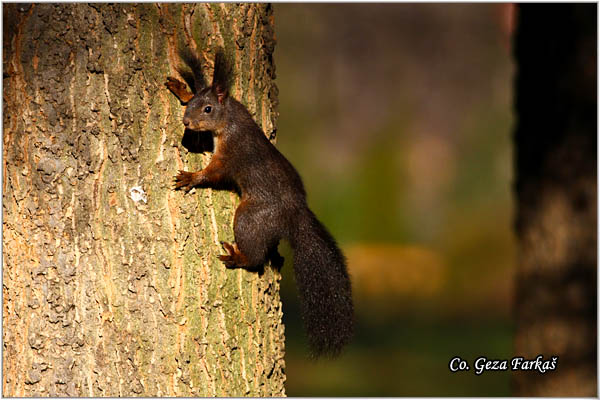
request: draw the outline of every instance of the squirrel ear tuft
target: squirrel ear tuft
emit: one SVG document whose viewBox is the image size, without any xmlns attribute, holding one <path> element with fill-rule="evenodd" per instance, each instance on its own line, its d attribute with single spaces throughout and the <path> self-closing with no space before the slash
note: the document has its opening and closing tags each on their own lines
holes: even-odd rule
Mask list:
<svg viewBox="0 0 600 400">
<path fill-rule="evenodd" d="M 219 103 L 222 103 L 224 99 L 228 96 L 228 92 L 230 83 L 231 75 L 231 68 L 226 58 L 222 48 L 218 48 L 216 52 L 214 66 L 214 71 L 212 85 L 213 92 L 214 92 L 218 99 Z"/>
<path fill-rule="evenodd" d="M 179 44 L 178 51 L 180 57 L 183 61 L 187 69 L 183 67 L 176 67 L 176 69 L 191 89 L 194 94 L 206 87 L 206 83 L 202 71 L 201 62 L 198 56 L 190 49 Z"/>
</svg>

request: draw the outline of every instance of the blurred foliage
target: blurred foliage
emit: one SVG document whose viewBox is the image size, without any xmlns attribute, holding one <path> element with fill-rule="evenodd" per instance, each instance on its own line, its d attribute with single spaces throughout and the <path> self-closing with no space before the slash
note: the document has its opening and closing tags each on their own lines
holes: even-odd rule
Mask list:
<svg viewBox="0 0 600 400">
<path fill-rule="evenodd" d="M 478 355 L 510 359 L 513 330 L 510 312 L 515 251 L 511 229 L 511 103 L 512 65 L 510 55 L 510 4 L 275 4 L 277 44 L 275 56 L 280 105 L 278 146 L 302 174 L 312 209 L 337 238 L 346 253 L 353 281 L 357 319 L 357 336 L 340 360 L 309 361 L 298 309 L 289 246 L 279 246 L 286 258 L 282 291 L 287 340 L 287 391 L 289 396 L 455 396 L 509 396 L 509 373 L 490 372 L 478 377 L 471 372 L 450 374 L 448 363 L 454 355 L 472 362 Z"/>
</svg>

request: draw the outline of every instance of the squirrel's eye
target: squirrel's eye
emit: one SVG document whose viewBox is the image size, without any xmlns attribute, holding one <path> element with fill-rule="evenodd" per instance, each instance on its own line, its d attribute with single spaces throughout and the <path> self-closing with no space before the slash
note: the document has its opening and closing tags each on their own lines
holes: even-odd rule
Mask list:
<svg viewBox="0 0 600 400">
<path fill-rule="evenodd" d="M 210 113 L 212 109 L 212 107 L 211 106 L 207 106 L 204 108 L 204 112 L 206 113 Z"/>
</svg>

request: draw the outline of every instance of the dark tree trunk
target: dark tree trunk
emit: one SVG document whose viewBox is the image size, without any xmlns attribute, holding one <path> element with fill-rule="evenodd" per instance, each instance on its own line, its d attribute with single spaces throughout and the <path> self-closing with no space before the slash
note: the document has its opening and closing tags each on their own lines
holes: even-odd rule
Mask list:
<svg viewBox="0 0 600 400">
<path fill-rule="evenodd" d="M 518 31 L 515 38 L 517 67 L 516 92 L 517 125 L 514 138 L 516 151 L 516 226 L 519 244 L 519 261 L 517 274 L 515 355 L 534 359 L 541 354 L 546 360 L 553 356 L 559 356 L 556 370 L 542 374 L 532 371 L 514 373 L 514 395 L 537 396 L 597 396 L 596 376 L 597 188 L 597 150 L 596 4 L 566 4 L 544 5 L 523 4 L 518 9 Z"/>
<path fill-rule="evenodd" d="M 164 85 L 167 75 L 175 75 L 177 43 L 192 47 L 202 58 L 209 74 L 215 46 L 223 46 L 230 59 L 235 60 L 233 96 L 242 101 L 267 133 L 274 131 L 276 98 L 272 57 L 274 38 L 271 6 L 264 4 L 43 4 L 4 4 L 3 9 L 4 68 L 3 263 L 4 328 L 3 396 L 276 396 L 284 394 L 283 328 L 278 273 L 268 268 L 263 276 L 240 270 L 226 270 L 216 256 L 222 252 L 219 242 L 233 240 L 231 224 L 237 198 L 233 193 L 203 190 L 188 194 L 172 191 L 173 177 L 179 169 L 198 170 L 209 161 L 211 154 L 191 154 L 183 145 L 182 107 Z"/>
</svg>

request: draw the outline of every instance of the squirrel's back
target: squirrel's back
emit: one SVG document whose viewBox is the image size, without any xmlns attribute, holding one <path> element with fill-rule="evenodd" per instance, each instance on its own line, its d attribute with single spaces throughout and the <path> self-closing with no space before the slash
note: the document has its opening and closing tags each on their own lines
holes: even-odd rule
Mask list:
<svg viewBox="0 0 600 400">
<path fill-rule="evenodd" d="M 297 171 L 292 165 L 267 138 L 243 105 L 234 99 L 229 99 L 232 119 L 229 124 L 232 128 L 232 133 L 228 138 L 228 152 L 234 153 L 240 167 L 236 171 L 235 178 L 242 195 L 251 196 L 260 199 L 271 201 L 278 200 L 288 206 L 301 206 L 306 204 L 306 193 L 301 179 Z"/>
</svg>

